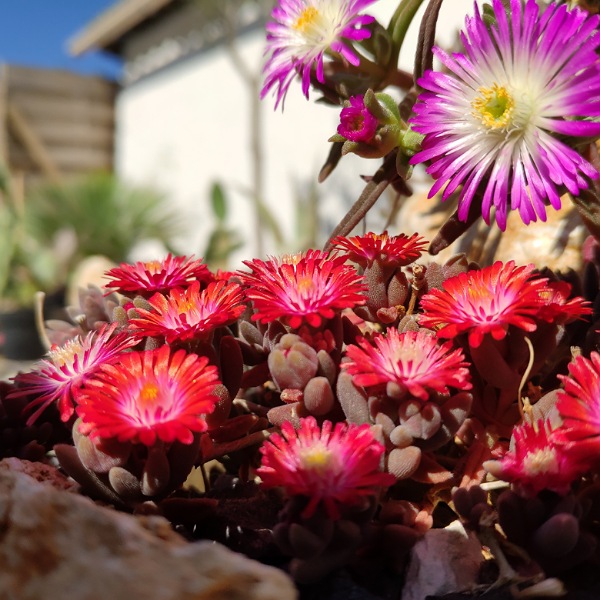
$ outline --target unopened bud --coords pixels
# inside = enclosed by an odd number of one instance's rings
[[[343,142],[342,155],[353,153],[366,158],[379,158],[384,156],[401,144],[403,136],[407,126],[401,119],[397,105],[392,97],[384,93],[375,93],[370,89],[362,96],[355,96],[346,101],[340,115],[340,123],[337,129],[338,133],[330,138],[330,142]]]

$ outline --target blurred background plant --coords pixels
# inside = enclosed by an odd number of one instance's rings
[[[53,280],[66,282],[70,273],[88,256],[103,256],[115,264],[131,259],[133,251],[143,243],[152,242],[161,244],[165,252],[177,253],[172,246],[184,230],[184,218],[168,205],[167,198],[155,190],[149,188],[126,185],[113,175],[105,173],[95,173],[66,183],[45,185],[38,188],[28,197],[25,224],[27,234],[52,252],[55,259]]]
[[[160,247],[160,253],[175,252],[173,245],[184,230],[185,219],[169,205],[165,196],[152,189],[126,185],[112,175],[97,173],[63,182],[42,185],[25,192],[24,177],[18,173],[10,173],[6,167],[0,167],[0,313],[0,347],[5,356],[33,358],[44,353],[35,330],[34,308],[44,309],[37,319],[60,317],[66,305],[77,299],[77,289],[90,283],[101,284],[100,276],[109,265],[129,261],[142,244],[149,242]],[[15,351],[9,348],[13,329],[15,338],[23,348]],[[34,331],[27,342],[21,341],[24,337],[23,329]],[[42,301],[35,301],[37,292],[43,292]]]
[[[5,311],[33,304],[33,299],[36,291],[41,290],[50,291],[57,283],[53,276],[52,268],[48,268],[52,261],[51,251],[40,241],[28,234],[26,222],[27,218],[25,197],[22,177],[11,175],[5,165],[0,165],[0,229],[3,233],[0,237],[0,308]]]
[[[244,245],[238,232],[226,226],[229,212],[229,202],[227,197],[221,184],[216,182],[212,185],[210,197],[212,213],[216,223],[214,228],[210,235],[203,257],[213,270],[222,269],[227,269],[231,254]]]

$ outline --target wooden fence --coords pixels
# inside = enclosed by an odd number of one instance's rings
[[[98,77],[85,76],[67,71],[32,68],[10,65],[0,65],[0,158],[13,173],[23,173],[26,183],[34,183],[40,180],[58,182],[73,175],[100,170],[112,170],[113,165],[114,127],[114,102],[117,90],[117,84]]]

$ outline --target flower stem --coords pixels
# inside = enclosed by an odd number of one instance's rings
[[[402,45],[406,36],[407,31],[417,11],[423,2],[423,0],[401,0],[392,17],[388,26],[388,31],[391,35],[393,46],[392,58],[390,64],[397,64],[398,59]]]

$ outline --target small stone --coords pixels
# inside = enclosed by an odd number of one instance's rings
[[[483,558],[481,545],[473,532],[467,533],[460,521],[455,521],[443,529],[431,529],[416,543],[411,552],[411,557],[401,600],[422,600],[429,596],[440,596],[447,594],[472,590],[475,587]]]

